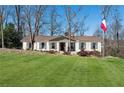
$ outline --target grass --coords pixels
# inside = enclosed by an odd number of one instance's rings
[[[41,86],[45,87],[46,86],[54,87],[55,86],[69,87],[74,86],[74,87],[83,86],[87,86],[85,87],[91,86],[95,87],[96,86],[124,86],[124,59],[116,58],[104,58],[106,59],[91,57],[83,57],[73,56],[55,55],[44,54],[42,55],[35,54],[31,55],[20,53],[13,53],[3,52],[1,53],[0,54],[0,86],[5,87],[3,86],[7,86],[24,87],[22,86],[28,87],[37,86],[35,87]]]

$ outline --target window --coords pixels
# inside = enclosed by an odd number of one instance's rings
[[[86,43],[82,42],[80,45],[80,49],[85,49],[86,47]]]
[[[31,48],[31,43],[29,43],[29,48]]]
[[[51,43],[51,49],[55,49],[55,43]]]
[[[41,49],[45,49],[45,43],[43,41],[41,44]]]
[[[75,51],[75,43],[74,42],[70,44],[71,51]]]
[[[97,49],[97,43],[95,43],[93,42],[91,46],[91,49]]]

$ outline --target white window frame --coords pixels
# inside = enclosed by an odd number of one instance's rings
[[[40,45],[40,49],[46,49],[46,43],[45,42],[41,42]],[[44,43],[44,48],[42,44]]]
[[[50,49],[56,49],[56,42],[51,42],[50,45]],[[52,44],[54,43],[54,48],[52,48]]]
[[[99,49],[98,48],[98,43],[96,42],[92,42],[91,45],[91,49]],[[95,48],[93,48],[93,44],[95,44],[94,47]]]
[[[80,49],[84,49],[86,49],[86,42],[85,42],[81,42],[80,45]],[[82,43],[83,43],[83,48],[82,47]]]
[[[75,42],[71,42],[70,45],[70,49],[71,51],[75,51],[75,50],[76,45]],[[72,43],[74,44],[74,49],[72,49],[72,45],[71,47]]]

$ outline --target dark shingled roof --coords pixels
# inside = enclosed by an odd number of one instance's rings
[[[69,37],[65,36],[45,36],[39,35],[41,36],[36,36],[35,39],[35,41],[39,42],[42,41],[44,42],[49,41],[57,41],[65,39],[69,39]],[[79,40],[80,41],[84,41],[89,42],[87,41],[92,42],[102,42],[102,39],[99,38],[95,36],[75,36],[71,37],[71,40],[74,41]],[[30,36],[26,36],[28,37],[24,37],[21,41],[22,42],[30,42]]]

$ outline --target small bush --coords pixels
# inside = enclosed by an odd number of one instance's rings
[[[78,56],[89,56],[89,52],[87,51],[82,50],[76,54],[80,55]]]

